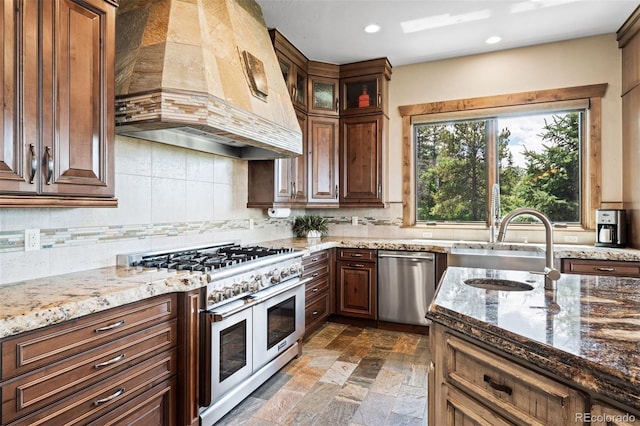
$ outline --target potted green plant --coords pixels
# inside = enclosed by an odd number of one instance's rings
[[[319,216],[311,215],[302,215],[294,218],[293,225],[293,232],[298,237],[317,238],[328,235],[328,223],[327,219]]]

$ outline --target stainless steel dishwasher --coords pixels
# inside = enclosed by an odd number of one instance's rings
[[[429,325],[429,321],[425,317],[427,309],[433,298],[436,286],[435,267],[435,254],[427,252],[395,251],[378,250],[378,319],[382,321],[416,325]]]

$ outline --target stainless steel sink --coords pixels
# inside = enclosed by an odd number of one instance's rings
[[[531,246],[532,250],[516,250],[496,248],[479,248],[457,247],[453,246],[447,260],[448,266],[506,270],[531,271],[542,271],[545,267],[545,252],[537,247]]]
[[[523,282],[511,280],[495,278],[471,278],[464,280],[464,283],[471,286],[488,290],[509,291],[529,291],[533,289],[531,285]]]

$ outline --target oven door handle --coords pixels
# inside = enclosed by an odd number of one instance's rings
[[[298,280],[288,285],[279,286],[272,291],[264,290],[265,294],[258,294],[258,297],[249,297],[245,304],[226,310],[206,311],[206,313],[210,319],[211,322],[220,322],[225,320],[236,314],[257,304],[265,301],[271,298],[288,291],[298,286],[305,285],[313,279],[310,277],[304,279]]]
[[[269,299],[279,295],[299,286],[305,285],[313,280],[313,277],[309,277],[304,279],[299,279],[292,283],[288,285],[284,286],[279,286],[274,289],[269,288],[261,292],[256,293],[256,297],[252,297],[252,302],[261,303]]]

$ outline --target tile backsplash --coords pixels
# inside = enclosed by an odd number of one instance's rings
[[[201,245],[216,241],[238,241],[249,243],[292,236],[290,222],[286,219],[271,219],[261,209],[247,209],[247,162],[121,136],[117,136],[115,148],[116,190],[119,208],[11,209],[0,209],[0,284],[106,266],[115,264],[116,254],[126,252]],[[41,250],[24,252],[24,229],[40,228]]]
[[[115,154],[117,208],[31,209],[0,209],[0,284],[114,265],[118,253],[180,248],[222,241],[237,241],[246,244],[291,237],[291,219],[304,211],[292,211],[290,219],[269,218],[264,209],[247,209],[247,162],[122,136],[117,136]],[[488,232],[481,227],[474,229],[452,226],[402,227],[402,203],[395,202],[383,209],[361,209],[353,208],[307,210],[307,213],[328,217],[330,236],[381,238],[467,240],[486,240]],[[40,229],[41,250],[24,252],[24,229]],[[593,244],[593,233],[581,232],[574,237],[575,232],[556,231],[556,243],[565,242],[565,234],[572,234],[573,243]],[[541,230],[532,232],[510,233],[511,241],[542,242],[545,233]]]

